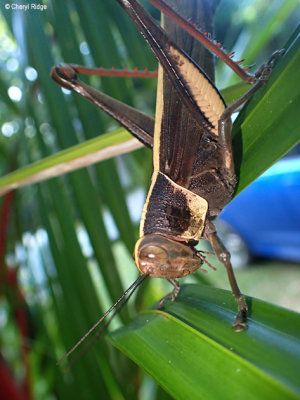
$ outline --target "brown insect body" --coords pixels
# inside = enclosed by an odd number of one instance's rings
[[[224,167],[224,148],[219,144],[216,125],[213,133],[209,121],[203,112],[203,119],[206,123],[200,124],[191,113],[166,73],[162,72],[161,86],[158,90],[156,119],[160,119],[160,124],[156,126],[154,136],[154,146],[153,159],[154,171],[148,197],[144,209],[140,229],[140,236],[145,239],[140,239],[135,248],[135,261],[141,272],[160,278],[176,278],[184,276],[198,268],[188,268],[190,264],[195,264],[195,258],[198,259],[198,267],[203,263],[202,259],[195,250],[192,257],[186,256],[186,262],[182,263],[182,256],[178,257],[178,266],[174,268],[176,261],[173,257],[165,266],[161,261],[158,250],[154,258],[153,248],[150,244],[148,235],[162,235],[171,240],[169,244],[169,254],[173,246],[182,242],[192,248],[205,233],[205,222],[218,215],[230,198],[233,192],[236,177]],[[201,67],[210,73],[210,78],[201,70],[197,69],[197,73],[205,82],[214,96],[218,97],[224,112],[226,105],[211,81],[214,79],[214,62],[212,54],[166,16],[164,20],[164,28],[170,38]],[[199,20],[204,29],[212,32],[211,19],[207,14],[212,12],[209,7],[203,7],[203,3],[192,1],[187,4],[183,16],[188,19],[191,15]],[[146,242],[149,247],[149,259],[147,263],[148,269],[142,266],[141,257],[145,263]],[[176,8],[179,4],[173,1],[172,6]],[[231,158],[230,165],[234,164]],[[211,105],[208,100],[207,106]]]
[[[109,96],[94,89],[79,80],[76,73],[101,75],[104,69],[92,69],[72,64],[64,64],[56,68],[52,68],[51,76],[61,86],[75,91],[109,114],[148,147],[153,148],[153,171],[151,183],[140,223],[140,238],[136,244],[134,254],[136,264],[142,274],[132,286],[132,291],[128,298],[147,275],[168,279],[175,287],[171,296],[173,301],[179,291],[179,284],[174,278],[185,276],[200,268],[205,257],[193,247],[202,238],[208,239],[220,261],[224,264],[234,296],[238,305],[238,313],[233,325],[236,331],[241,331],[246,327],[247,305],[237,285],[230,261],[230,255],[217,236],[211,220],[218,215],[231,198],[236,182],[231,143],[231,114],[260,88],[269,77],[275,58],[283,52],[274,53],[268,63],[262,66],[255,75],[249,75],[223,51],[217,43],[210,41],[187,21],[191,17],[199,23],[203,31],[212,33],[213,29],[211,23],[217,2],[191,0],[184,2],[184,8],[181,0],[149,0],[173,19],[164,16],[164,31],[159,27],[137,0],[116,0],[131,18],[148,43],[159,62],[158,85],[155,121],[150,117]],[[254,84],[251,89],[228,108],[213,83],[214,77],[214,62],[212,54],[189,34],[195,37],[216,54],[246,81]],[[176,15],[172,9],[182,9],[182,15]],[[131,75],[126,69],[124,76]],[[123,298],[125,293],[115,304]]]
[[[232,194],[234,177],[228,178],[228,172],[224,171],[223,154],[224,149],[219,143],[217,136],[211,133],[211,129],[207,126],[199,124],[191,114],[165,73],[163,77],[163,114],[160,139],[160,171],[167,175],[177,184],[193,192],[207,200],[208,204],[208,218],[215,217],[224,207],[230,199]],[[172,40],[196,62],[202,70],[205,79],[213,85],[214,77],[214,56],[199,43],[195,42],[191,36],[173,23],[166,17],[165,28]],[[190,1],[184,9],[186,20],[192,15],[204,29],[213,32],[213,28],[209,22],[213,18],[207,14],[212,13],[209,7],[203,7],[203,3]],[[227,106],[214,86],[214,95],[219,96],[224,105],[223,111]],[[197,80],[193,84],[198,85]],[[172,5],[176,8],[176,3]]]

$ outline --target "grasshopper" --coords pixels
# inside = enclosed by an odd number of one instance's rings
[[[271,73],[275,58],[284,51],[278,51],[253,75],[248,73],[223,50],[220,44],[209,38],[205,31],[200,31],[188,18],[192,15],[211,14],[210,4],[193,0],[187,1],[183,16],[178,14],[174,6],[180,4],[180,0],[149,0],[162,11],[163,28],[158,25],[137,0],[116,0],[133,21],[147,42],[159,62],[156,110],[155,120],[129,106],[94,89],[78,79],[78,73],[117,76],[155,76],[149,71],[124,71],[87,68],[73,64],[63,64],[52,69],[51,76],[61,86],[79,93],[111,116],[126,128],[145,145],[153,149],[153,171],[149,190],[140,222],[140,237],[135,246],[134,253],[135,262],[141,274],[137,281],[126,291],[105,316],[130,292],[129,298],[137,287],[147,276],[167,279],[174,287],[173,292],[161,300],[159,308],[167,298],[175,299],[180,289],[177,278],[185,276],[199,269],[205,260],[203,253],[194,247],[200,239],[207,239],[219,259],[225,266],[238,310],[233,326],[236,331],[243,331],[247,325],[247,304],[237,284],[230,260],[230,255],[218,237],[212,221],[217,216],[232,197],[237,181],[234,168],[231,139],[231,115],[263,85]],[[228,107],[213,82],[213,59],[211,52],[217,55],[235,71],[238,75],[252,86],[241,98]],[[209,24],[203,28],[213,30]],[[102,318],[91,330],[101,322]],[[89,331],[80,342],[88,335]]]

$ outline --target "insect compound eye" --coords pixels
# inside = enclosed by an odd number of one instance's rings
[[[160,264],[167,263],[168,261],[168,254],[166,250],[161,247],[153,245],[149,245],[142,248],[139,253],[139,257],[141,264],[147,264],[151,263],[156,264]]]

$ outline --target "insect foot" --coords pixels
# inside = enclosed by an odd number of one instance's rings
[[[244,297],[241,295],[237,300],[236,298],[238,305],[238,313],[236,316],[235,321],[232,326],[236,332],[240,332],[244,331],[247,327],[247,322],[246,324],[247,318],[247,316],[248,308]]]
[[[51,78],[57,83],[61,86],[65,88],[70,90],[74,90],[74,85],[77,81],[77,75],[75,69],[70,65],[63,63],[56,67],[52,67],[50,74]]]
[[[285,49],[280,49],[282,50],[278,50],[273,53],[267,63],[263,64],[256,73],[255,76],[257,79],[262,80],[264,81],[269,79],[271,73],[274,66],[274,63],[277,58],[285,54]]]

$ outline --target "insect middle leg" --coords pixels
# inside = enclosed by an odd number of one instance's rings
[[[233,159],[232,153],[231,122],[231,115],[257,91],[261,87],[264,85],[270,74],[273,66],[274,61],[278,56],[282,54],[282,50],[273,54],[268,63],[267,63],[261,67],[257,75],[258,79],[254,85],[239,99],[234,103],[226,108],[219,121],[218,127],[220,143],[222,147],[223,165],[223,174],[224,180],[228,186],[233,188],[236,182]],[[206,236],[210,242],[217,256],[226,268],[227,273],[232,290],[233,293],[238,305],[238,312],[233,326],[236,331],[243,331],[247,325],[246,323],[247,317],[247,305],[243,296],[241,293],[236,281],[230,260],[230,254],[219,239],[217,235],[213,224],[210,221],[207,225]]]
[[[230,185],[235,185],[235,174],[232,153],[232,138],[231,134],[232,128],[231,115],[242,105],[248,100],[266,83],[269,78],[273,68],[275,60],[279,57],[284,54],[285,50],[283,49],[273,53],[267,63],[263,64],[259,69],[255,75],[257,80],[253,86],[236,101],[227,107],[221,117],[218,124],[219,140],[223,150],[223,167],[227,176],[227,183]]]

